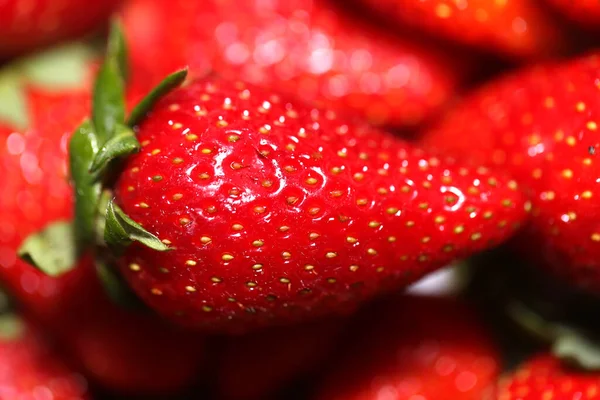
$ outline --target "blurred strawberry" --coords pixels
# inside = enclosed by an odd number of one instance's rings
[[[43,339],[42,333],[30,323],[14,316],[6,314],[0,317],[0,399],[5,400],[45,399],[60,400],[82,400],[90,398],[85,378],[70,368],[52,346]]]
[[[267,398],[278,390],[294,380],[319,371],[322,364],[333,350],[335,341],[344,326],[344,319],[335,318],[299,325],[273,328],[238,337],[227,338],[217,364],[217,393],[220,398],[230,400],[257,400]]]
[[[131,47],[133,64],[156,73],[158,79],[178,68],[189,64],[193,76],[197,76],[212,70],[228,78],[240,79],[339,109],[365,117],[373,122],[405,126],[416,125],[441,107],[453,94],[459,79],[457,62],[446,55],[440,55],[420,44],[390,37],[376,27],[349,17],[341,10],[334,8],[324,1],[306,0],[239,1],[229,0],[187,1],[183,0],[130,0],[123,11],[125,28]]]
[[[525,362],[515,371],[503,377],[499,382],[497,393],[488,399],[495,400],[576,400],[600,400],[599,376],[597,372],[584,371],[566,366],[558,359],[549,354],[538,354]]]
[[[556,7],[560,12],[574,21],[580,23],[586,27],[594,29],[600,28],[600,2],[596,0],[546,0]]]
[[[532,199],[531,224],[517,243],[532,262],[555,270],[580,286],[596,292],[600,285],[600,216],[596,199],[600,195],[597,154],[600,147],[598,132],[600,128],[600,54],[596,53],[566,62],[522,71],[485,85],[449,113],[443,122],[424,137],[423,141],[426,146],[454,156],[463,162],[467,160],[476,165],[483,163],[504,169],[513,176]]]
[[[389,298],[364,310],[355,322],[355,326],[348,328],[347,344],[336,363],[329,367],[330,372],[316,398],[322,400],[438,400],[442,399],[463,400],[479,400],[492,388],[499,371],[499,354],[487,331],[480,322],[472,309],[458,300],[449,298],[397,296],[396,298]]]
[[[561,39],[560,31],[546,12],[535,0],[475,0],[471,1],[461,0],[454,1],[438,0],[358,0],[382,15],[399,23],[424,30],[431,34],[463,44],[497,52],[506,55],[519,58],[532,58],[554,54],[561,48]]]
[[[77,38],[98,28],[104,23],[121,2],[121,0],[105,0],[88,2],[79,0],[5,0],[0,3],[0,59],[20,54],[67,39]]]
[[[176,389],[191,382],[201,361],[202,343],[196,336],[188,336],[166,326],[155,317],[127,312],[118,308],[106,297],[89,259],[83,259],[80,266],[58,278],[48,277],[17,258],[17,249],[26,236],[46,226],[50,220],[71,218],[73,205],[73,193],[68,181],[66,162],[68,138],[90,111],[91,87],[96,68],[95,54],[86,47],[76,45],[39,55],[10,66],[0,72],[2,91],[0,98],[0,174],[3,178],[0,202],[0,279],[20,302],[72,351],[77,354],[92,378],[116,391],[141,392]],[[106,362],[101,370],[93,360],[99,348]],[[123,368],[129,368],[129,373],[123,373]],[[153,355],[151,362],[148,353]]]

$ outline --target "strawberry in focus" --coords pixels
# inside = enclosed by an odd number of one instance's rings
[[[425,45],[390,36],[376,26],[346,15],[345,11],[323,1],[308,0],[244,1],[227,0],[195,2],[182,0],[130,0],[123,11],[124,26],[131,50],[133,68],[154,71],[159,79],[178,68],[189,65],[191,76],[200,76],[211,70],[228,79],[239,79],[285,93],[347,113],[359,114],[374,123],[403,127],[418,125],[447,102],[458,86],[464,66],[445,54],[439,54]]]
[[[465,400],[479,400],[492,389],[500,370],[499,353],[487,330],[478,319],[476,313],[466,304],[451,298],[396,296],[369,306],[356,317],[354,329],[349,329],[340,358],[329,369],[330,373],[324,377],[324,383],[314,398],[321,400],[373,400],[382,399],[405,400],[437,400],[442,399]]]
[[[30,323],[9,315],[2,315],[0,319],[0,399],[5,400],[38,399],[71,400],[84,400],[90,398],[85,378],[70,368],[52,346],[43,339],[42,333]]]
[[[107,0],[88,2],[77,0],[31,0],[27,1],[15,0],[7,0],[0,3],[0,59],[15,56],[65,40],[78,38],[99,28],[107,21],[110,15],[120,4],[121,0]]]
[[[517,244],[530,261],[545,268],[549,267],[578,285],[596,292],[600,286],[600,221],[595,197],[600,196],[598,189],[597,133],[600,114],[599,94],[600,90],[600,55],[594,54],[559,64],[537,67],[511,75],[482,87],[449,114],[443,122],[424,137],[424,145],[440,153],[449,154],[463,161],[503,168],[513,176],[532,200],[532,216],[530,224]]]
[[[533,58],[545,57],[556,53],[560,48],[561,37],[560,32],[544,8],[532,0],[502,1],[485,0],[448,2],[435,0],[361,0],[359,1],[386,17],[452,41],[486,50],[491,49],[501,54],[517,58]]]
[[[558,359],[549,354],[542,353],[534,356],[519,366],[517,370],[501,378],[499,382],[497,392],[489,399],[498,400],[528,400],[551,399],[561,400],[574,399],[596,400],[600,398],[600,391],[598,387],[598,374],[593,372],[578,370],[566,366]]]
[[[162,98],[135,130],[142,149],[127,159],[114,190],[115,202],[123,212],[171,249],[161,252],[134,242],[118,260],[122,273],[137,294],[162,315],[188,327],[230,330],[294,321],[338,311],[383,290],[400,288],[453,260],[492,246],[509,237],[526,215],[527,206],[515,182],[484,168],[464,168],[450,165],[386,133],[337,118],[333,112],[313,108],[247,84],[215,80],[196,80]]]
[[[0,98],[0,173],[3,177],[0,201],[0,280],[24,308],[70,352],[92,379],[115,391],[130,393],[143,393],[176,390],[193,382],[202,360],[202,339],[194,335],[185,334],[164,324],[153,315],[142,315],[117,308],[106,296],[89,257],[83,257],[78,267],[59,277],[49,277],[17,258],[17,250],[26,236],[44,227],[51,221],[71,218],[73,214],[73,190],[69,183],[67,145],[73,131],[90,112],[93,81],[97,68],[97,54],[84,45],[75,44],[49,51],[18,62],[18,68],[9,65],[0,74],[0,80],[5,90]],[[141,88],[131,89],[133,99]],[[143,328],[143,340],[138,336]],[[101,354],[102,366],[97,362]]]

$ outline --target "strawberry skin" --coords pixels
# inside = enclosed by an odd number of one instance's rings
[[[561,40],[560,31],[553,25],[553,21],[542,7],[534,0],[506,1],[493,1],[485,0],[448,2],[439,0],[359,0],[387,18],[394,18],[398,23],[406,24],[459,43],[484,49],[491,49],[502,54],[519,58],[530,58],[544,56],[555,53]]]
[[[5,0],[0,5],[0,58],[6,58],[67,39],[76,38],[100,27],[121,2],[121,0],[106,0],[90,2],[83,2],[79,0],[33,0],[24,2],[20,0]]]
[[[71,369],[49,344],[43,338],[43,334],[32,325],[28,323],[14,327],[19,330],[9,337],[0,334],[0,399],[5,400],[38,399],[43,398],[58,400],[84,400],[90,398],[85,378]]]
[[[597,29],[600,23],[600,2],[593,0],[580,0],[576,1],[564,0],[547,0],[562,13],[570,18],[574,21],[587,27]]]
[[[128,159],[115,188],[115,200],[126,214],[173,249],[160,253],[134,243],[119,261],[123,273],[138,294],[163,315],[187,326],[223,329],[300,319],[334,311],[386,288],[399,288],[454,259],[496,244],[512,234],[526,214],[527,207],[515,182],[484,168],[460,168],[431,157],[403,141],[369,127],[338,119],[333,112],[315,109],[246,84],[214,80],[198,80],[162,99],[136,131],[143,150]]]
[[[66,274],[56,278],[49,277],[16,257],[17,249],[26,236],[37,231],[56,219],[66,219],[72,217],[73,191],[69,183],[67,168],[67,144],[72,132],[90,112],[91,87],[97,64],[91,59],[84,61],[77,56],[74,61],[72,52],[61,52],[59,62],[68,73],[74,73],[67,67],[76,62],[84,62],[80,72],[82,81],[64,87],[56,86],[57,76],[49,87],[28,77],[22,77],[23,83],[18,89],[22,97],[27,118],[23,122],[0,113],[0,174],[3,178],[0,200],[0,280],[17,300],[77,359],[92,379],[113,390],[131,393],[176,390],[193,382],[202,359],[203,347],[202,339],[194,335],[184,334],[166,325],[154,317],[121,310],[108,299],[88,258],[82,259],[79,266]],[[9,109],[11,98],[0,97],[0,110]],[[131,88],[131,98],[137,100],[141,88]],[[39,59],[24,62],[30,66],[33,62],[39,69]],[[146,331],[143,341],[138,336],[140,328]],[[1,71],[0,82],[7,76],[8,71]],[[102,354],[104,362],[98,363],[98,353]],[[123,373],[124,368],[134,372]],[[16,80],[11,74],[7,79]],[[148,361],[148,353],[154,356]]]
[[[464,400],[481,400],[483,395],[492,389],[500,369],[499,353],[489,334],[469,305],[452,298],[397,296],[368,307],[356,317],[354,329],[349,329],[338,359],[329,368],[330,374],[324,377],[324,383],[315,396],[316,400],[376,400],[380,399],[401,400],[437,400],[441,399]]]
[[[283,92],[342,111],[360,115],[375,123],[404,127],[417,125],[442,106],[453,94],[461,78],[458,64],[447,55],[438,54],[424,45],[390,37],[373,26],[345,15],[345,11],[334,7],[326,1],[306,0],[245,1],[227,0],[212,0],[197,2],[182,0],[132,0],[126,5],[123,15],[126,34],[129,40],[133,65],[156,73],[159,79],[176,69],[188,65],[193,75],[200,76],[210,70],[230,79],[238,79]]]
[[[564,366],[560,360],[549,354],[538,354],[524,363],[514,372],[500,379],[497,392],[492,399],[497,400],[534,400],[545,399],[568,400],[575,399],[596,400],[600,399],[600,390],[598,386],[598,374],[574,370]]]
[[[599,91],[600,87],[600,56],[595,54],[561,64],[530,69],[489,84],[468,98],[447,116],[441,124],[426,135],[423,144],[477,165],[484,163],[507,170],[519,183],[531,198],[533,207],[531,221],[520,242],[535,262],[554,269],[581,286],[596,290],[600,287],[600,223],[595,200],[599,195],[596,150],[598,146],[597,132],[600,115]]]

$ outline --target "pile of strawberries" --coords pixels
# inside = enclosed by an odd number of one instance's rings
[[[600,51],[600,0],[4,0],[0,2],[0,251],[0,400],[161,399],[258,400],[600,400]]]

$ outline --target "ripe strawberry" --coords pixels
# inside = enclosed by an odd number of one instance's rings
[[[0,318],[0,399],[5,400],[38,399],[71,400],[82,400],[90,398],[85,378],[71,369],[49,344],[44,340],[41,332],[31,324],[18,319],[12,316],[5,315]]]
[[[391,37],[369,24],[352,18],[325,1],[307,0],[242,1],[230,0],[212,0],[197,2],[182,0],[130,0],[123,13],[125,29],[131,46],[132,64],[157,73],[159,79],[176,69],[188,65],[192,74],[197,77],[212,69],[226,78],[240,79],[343,111],[360,115],[373,122],[404,126],[417,125],[437,110],[452,96],[460,79],[459,73],[463,68],[447,55],[438,54],[424,45]]]
[[[90,112],[91,87],[96,68],[94,57],[86,48],[77,45],[43,54],[19,63],[19,73],[9,66],[0,73],[0,82],[4,90],[0,102],[0,174],[3,178],[0,200],[0,279],[24,307],[63,343],[68,351],[75,353],[92,378],[112,389],[130,392],[143,392],[173,389],[192,382],[200,361],[201,339],[180,333],[150,317],[121,310],[108,300],[88,258],[81,260],[81,266],[59,277],[49,277],[16,258],[17,249],[26,236],[44,227],[52,220],[70,218],[73,213],[73,193],[68,181],[67,158],[67,144],[73,130]],[[101,371],[90,357],[101,349],[106,360]],[[152,333],[144,332],[144,339],[139,338],[141,328],[152,326]],[[50,81],[40,81],[40,77],[49,77]],[[123,368],[129,368],[129,373],[123,373]],[[152,361],[147,360],[149,354],[153,355]]]
[[[402,24],[406,24],[459,43],[484,49],[492,49],[497,52],[514,57],[525,58],[544,56],[556,53],[560,47],[561,35],[554,22],[538,3],[532,0],[510,1],[460,1],[450,2],[435,0],[358,0],[382,15],[393,19]]]
[[[593,0],[580,0],[576,1],[566,0],[548,0],[548,2],[557,7],[560,11],[560,12],[577,22],[582,24],[587,27],[597,29],[600,22],[600,2]]]
[[[524,217],[526,207],[515,183],[484,168],[455,168],[391,136],[363,125],[355,125],[337,118],[333,112],[314,109],[246,84],[199,79],[161,99],[136,129],[142,150],[128,159],[115,188],[115,204],[171,251],[159,252],[135,242],[119,260],[122,272],[139,296],[163,315],[187,326],[230,330],[255,325],[286,322],[335,311],[387,288],[400,288],[458,257],[463,257],[506,239]]]
[[[478,165],[485,163],[508,170],[531,197],[533,205],[531,222],[520,243],[528,255],[537,263],[550,266],[580,285],[596,289],[600,287],[600,221],[594,199],[600,195],[598,190],[596,150],[599,145],[597,134],[600,112],[598,93],[600,86],[600,56],[595,54],[557,65],[530,69],[489,84],[468,98],[458,107],[435,129],[424,138],[424,144]]]
[[[598,374],[570,368],[562,364],[560,360],[549,354],[539,354],[522,364],[517,370],[501,379],[496,394],[490,399],[505,400],[533,400],[546,399],[567,400],[576,399],[595,400],[600,399],[600,391],[598,385]]]
[[[120,0],[106,0],[90,2],[84,2],[77,0],[32,0],[28,1],[12,0],[5,0],[0,5],[0,59],[20,54],[67,39],[77,38],[98,28],[104,23],[121,2]]]
[[[335,340],[339,337],[346,321],[339,318],[329,319],[287,327],[276,327],[246,335],[226,339],[218,358],[216,370],[217,374],[216,382],[218,398],[232,400],[250,400],[265,399],[295,379],[302,378],[309,374],[315,376],[334,349]]]
[[[329,367],[330,375],[325,377],[324,385],[317,393],[316,399],[331,400],[370,400],[383,399],[406,400],[436,400],[441,399],[464,400],[480,400],[492,387],[499,372],[499,354],[488,333],[469,306],[457,300],[448,298],[398,296],[368,307],[357,319],[355,329],[348,329],[347,344],[337,362]]]

